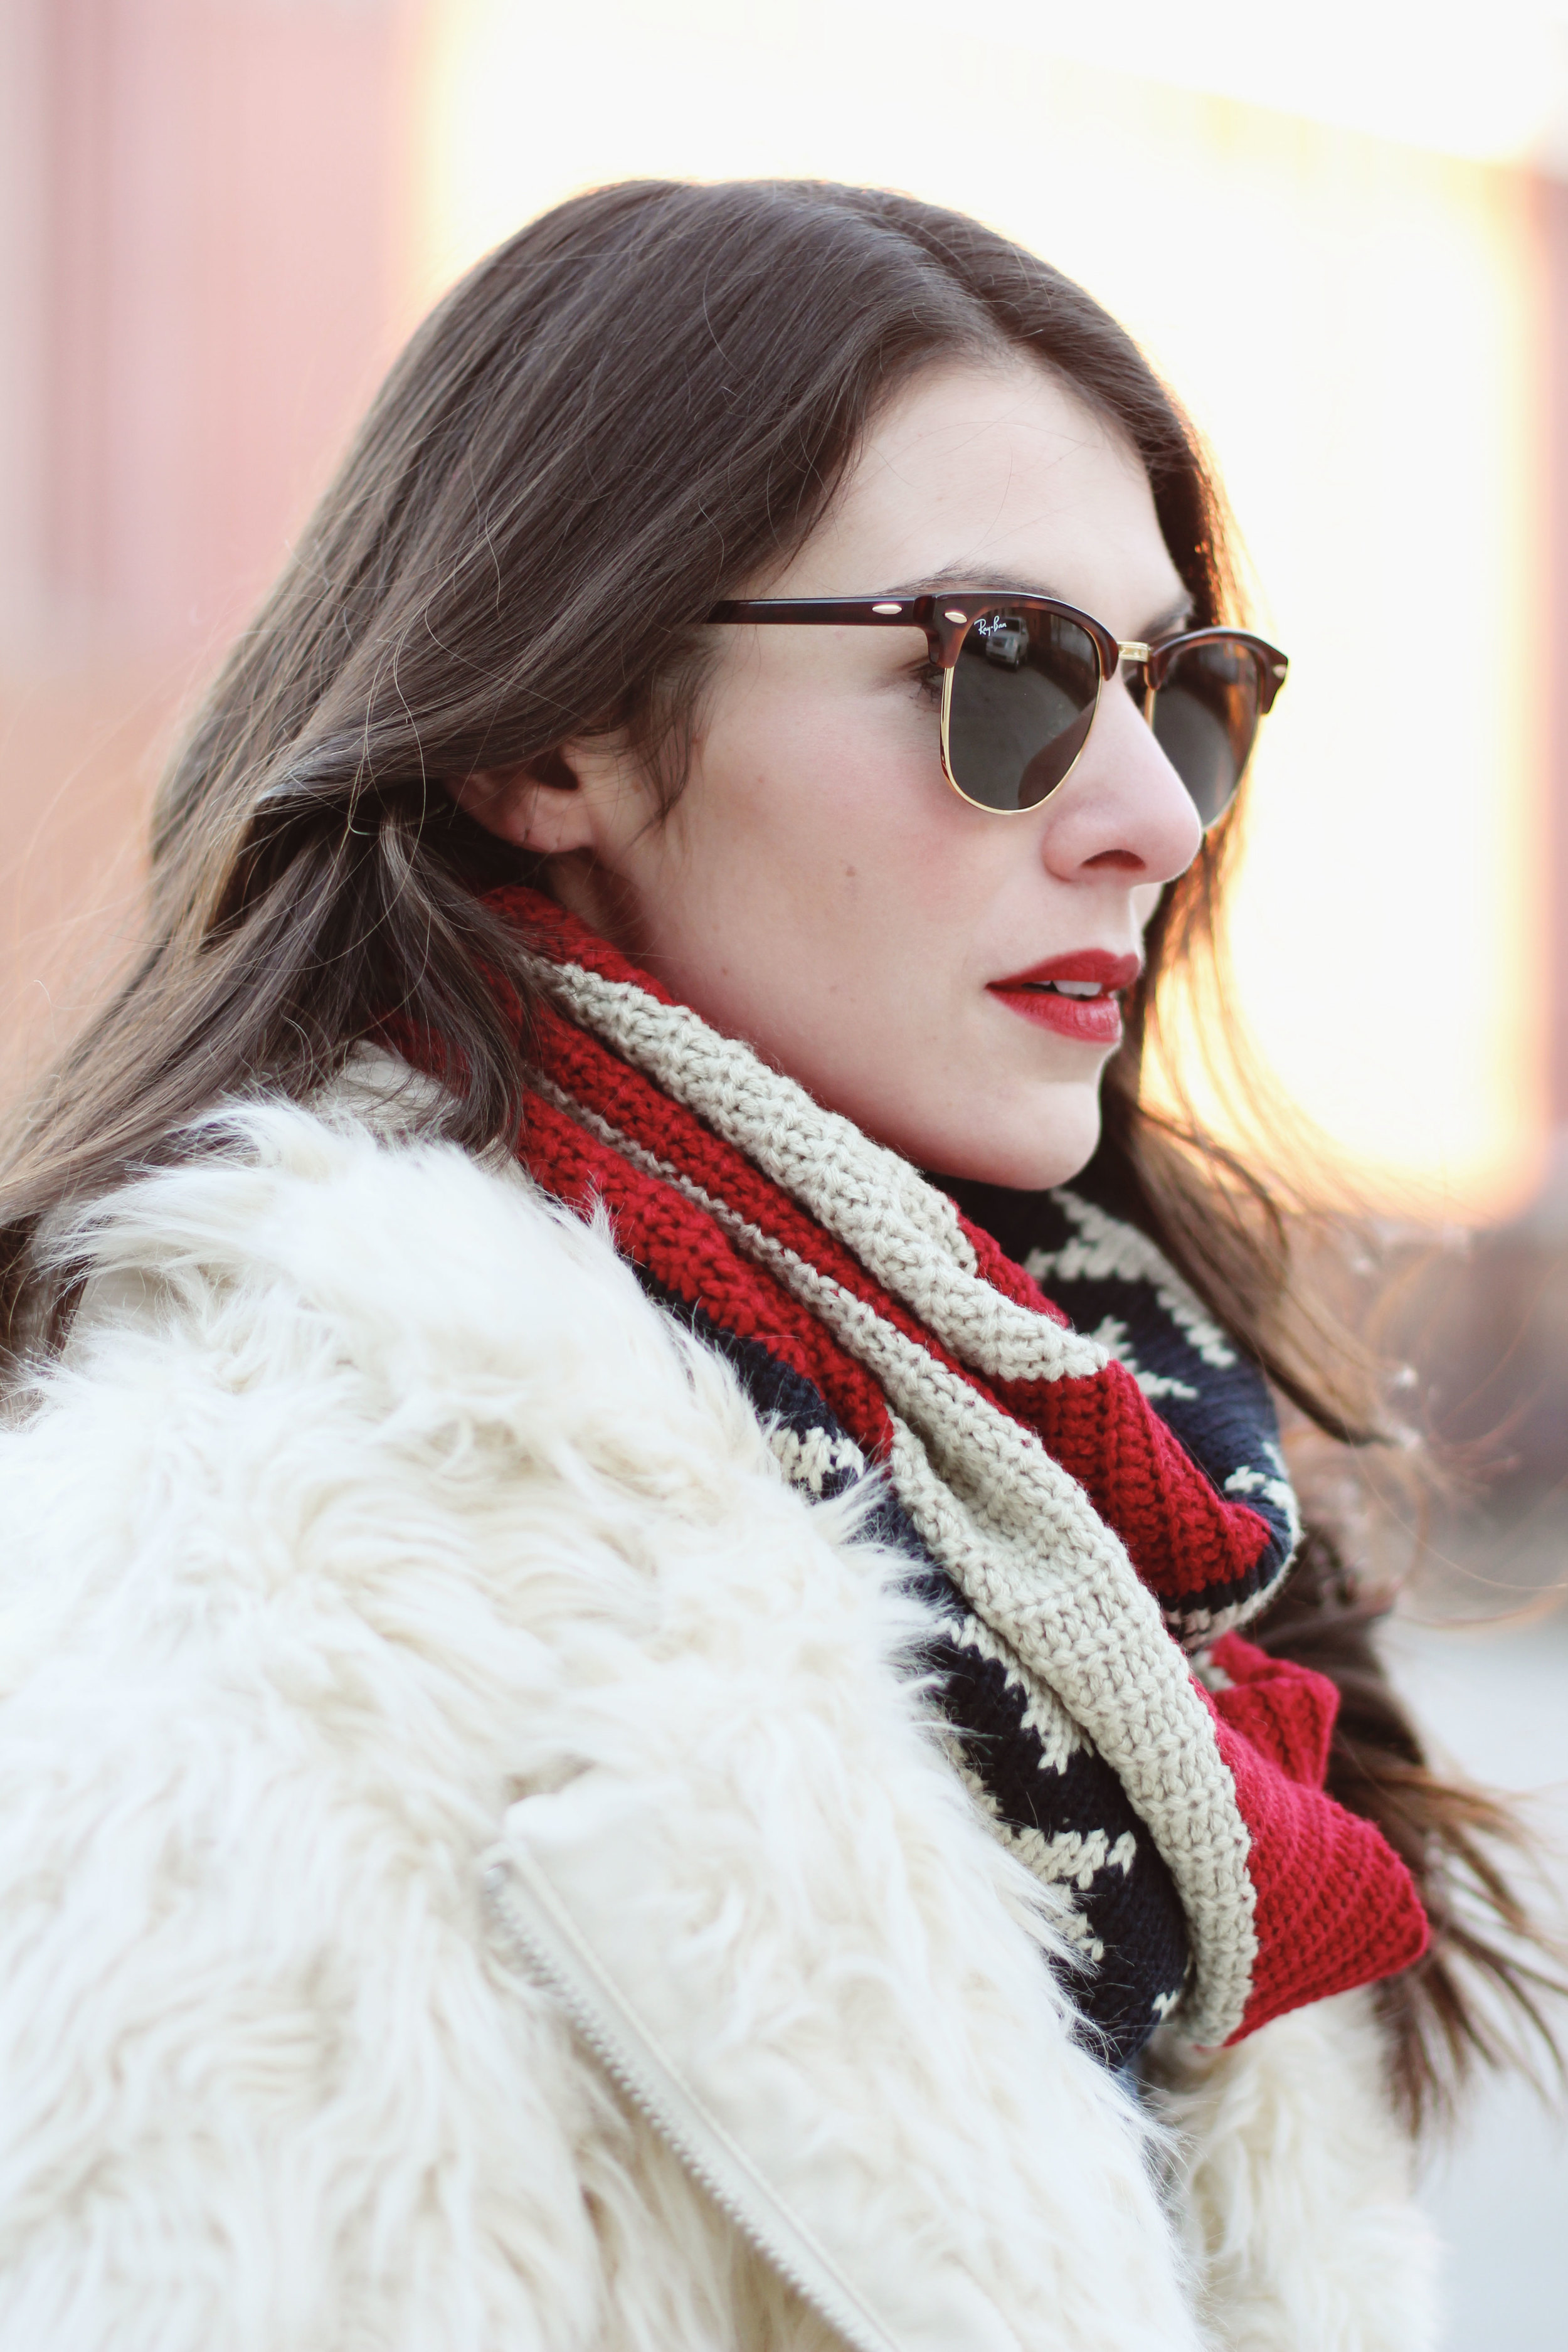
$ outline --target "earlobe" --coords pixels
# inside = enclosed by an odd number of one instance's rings
[[[500,838],[538,856],[555,856],[592,845],[592,830],[584,793],[578,777],[559,748],[510,770],[480,770],[447,782],[451,796],[467,814]]]

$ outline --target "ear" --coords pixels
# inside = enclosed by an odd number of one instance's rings
[[[523,765],[509,770],[483,770],[448,782],[447,790],[464,812],[499,838],[541,856],[555,856],[591,846],[594,839],[587,795],[563,751],[552,751]]]

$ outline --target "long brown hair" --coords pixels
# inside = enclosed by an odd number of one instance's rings
[[[517,861],[455,808],[446,785],[479,769],[549,764],[562,741],[598,730],[626,730],[669,802],[700,712],[705,613],[785,562],[824,511],[874,415],[920,371],[942,360],[1023,351],[1058,375],[1138,452],[1198,624],[1237,615],[1215,485],[1184,418],[1131,341],[1077,285],[979,223],[896,194],[803,182],[613,186],[559,206],[486,257],[439,305],[396,364],[274,592],[223,668],[163,781],[155,809],[147,935],[131,973],[18,1117],[0,1186],[0,1297],[12,1345],[58,1322],[69,1279],[33,1247],[49,1213],[187,1148],[188,1123],[218,1100],[263,1088],[304,1097],[389,1013],[405,1013],[444,1043],[446,1066],[463,1076],[445,1128],[472,1150],[516,1131],[527,1073],[493,986],[500,973],[527,1000],[518,942],[478,901]],[[1291,1268],[1291,1224],[1275,1188],[1143,1099],[1141,1056],[1172,982],[1212,950],[1234,827],[1227,820],[1163,906],[1107,1097],[1101,1173],[1283,1391],[1336,1437],[1373,1441],[1384,1430],[1374,1366],[1312,1304]],[[1394,1832],[1441,1924],[1477,1817],[1424,1773],[1414,1735],[1386,1696],[1337,1790]],[[1449,1937],[1394,2004],[1406,2100],[1415,2106],[1475,2038]],[[1515,1991],[1524,1981],[1482,1937],[1470,1954]],[[1329,1663],[1330,1595],[1307,1618]]]

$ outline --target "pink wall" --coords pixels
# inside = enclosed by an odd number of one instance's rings
[[[69,970],[121,929],[152,770],[176,707],[266,584],[396,343],[409,11],[400,0],[6,0],[0,33],[0,136],[9,130],[0,219],[0,446],[8,461],[0,570],[0,997],[17,1004],[30,1047],[41,1003],[37,972]]]
[[[342,0],[53,0],[44,11],[37,101],[47,130],[40,215],[47,262],[47,306],[37,358],[47,385],[38,560],[47,593],[143,646],[184,646],[231,618],[277,566],[286,534],[381,370],[395,290],[392,235],[398,184],[395,8]]]

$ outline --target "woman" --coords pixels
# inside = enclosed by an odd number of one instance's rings
[[[1095,2347],[1429,2344],[1429,2257],[1394,2098],[1426,2086],[1422,2001],[1470,2032],[1439,1937],[1452,1834],[1352,1615],[1298,1602],[1356,1667],[1349,1750],[1331,1681],[1241,1636],[1280,1591],[1300,1538],[1264,1375],[1342,1438],[1372,1411],[1305,1352],[1275,1226],[1217,1156],[1171,1139],[1139,1102],[1140,1048],[1161,976],[1200,940],[1220,887],[1235,786],[1285,657],[1230,625],[1215,495],[1181,418],[1128,339],[1073,285],[973,222],[887,194],[769,184],[619,186],[559,207],[482,263],[414,339],[276,593],[216,684],[159,802],[146,950],[29,1116],[5,1204],[15,1405],[0,1465],[12,1535],[0,1745],[5,2171],[0,2346]]]

